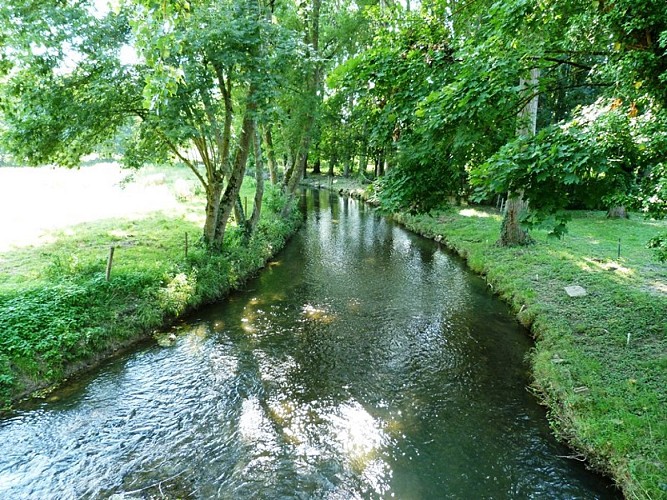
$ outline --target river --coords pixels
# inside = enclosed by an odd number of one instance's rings
[[[510,315],[506,306],[490,294],[483,280],[469,272],[463,263],[433,243],[403,230],[358,202],[311,190],[302,199],[307,208],[304,227],[260,275],[227,300],[199,311],[174,328],[176,339],[170,346],[147,343],[52,393],[47,400],[20,407],[0,421],[0,499],[95,498],[313,498],[334,499],[369,498],[425,499],[448,498],[618,498],[609,481],[585,469],[550,433],[545,412],[527,388],[531,380],[525,358],[532,344],[528,333]]]

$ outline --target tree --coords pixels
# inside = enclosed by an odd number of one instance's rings
[[[154,0],[127,0],[118,11],[95,17],[86,2],[78,2],[62,9],[55,2],[36,5],[32,2],[3,7],[6,19],[17,27],[18,35],[10,54],[16,68],[3,87],[4,142],[15,155],[30,163],[53,162],[68,166],[75,165],[99,143],[113,136],[119,128],[131,121],[136,127],[123,160],[129,166],[139,166],[147,161],[177,160],[187,165],[204,187],[207,201],[203,240],[212,250],[221,251],[229,218],[237,199],[259,117],[272,97],[282,67],[292,55],[295,45],[290,32],[271,22],[269,8],[254,0],[222,1],[165,2]],[[141,59],[138,64],[124,65],[119,58],[121,48],[135,46]],[[31,26],[24,22],[32,17],[48,20]],[[66,65],[67,58],[75,60],[71,68]]]
[[[286,23],[295,31],[302,33],[304,48],[301,60],[289,70],[282,87],[297,91],[282,93],[278,100],[275,135],[277,146],[283,151],[287,166],[283,184],[285,191],[294,192],[304,174],[308,163],[318,166],[322,153],[322,135],[327,133],[323,129],[323,104],[330,94],[330,90],[325,83],[329,72],[334,65],[348,58],[367,42],[368,36],[366,27],[368,5],[373,2],[361,2],[353,0],[311,0],[299,4],[297,9],[285,14]]]
[[[507,200],[504,217],[501,227],[501,234],[498,242],[499,246],[517,246],[531,244],[533,240],[522,226],[521,220],[528,208],[527,204],[524,200],[524,190],[520,184],[516,190],[507,189]],[[521,79],[519,86],[521,94],[527,94],[531,97],[520,111],[517,120],[517,136],[522,137],[531,137],[535,135],[537,124],[538,100],[539,94],[534,90],[538,88],[539,70],[533,68],[530,72],[530,81]]]
[[[311,63],[305,74],[306,85],[302,97],[305,102],[306,107],[299,107],[301,128],[297,147],[291,164],[285,175],[284,186],[288,193],[294,193],[306,170],[308,157],[315,127],[316,114],[318,109],[319,99],[318,93],[322,86],[323,67],[319,59],[320,21],[321,0],[311,0],[310,8],[306,11],[305,20],[305,41],[309,52],[308,57]]]
[[[391,51],[400,44],[400,21],[386,36],[389,42],[369,49],[341,68],[350,78],[338,88],[353,94],[358,107],[366,104],[368,129],[384,131],[383,143],[395,146],[394,165],[380,192],[381,203],[389,210],[405,209],[426,211],[449,198],[466,196],[473,187],[476,201],[487,200],[498,194],[523,192],[532,209],[525,223],[530,225],[555,215],[554,235],[565,231],[564,208],[582,206],[597,208],[636,203],[639,196],[646,206],[659,207],[661,198],[645,185],[658,186],[662,161],[658,148],[646,147],[649,123],[662,123],[667,39],[666,12],[657,1],[624,0],[617,2],[590,2],[575,0],[501,2],[440,0],[421,6],[421,16],[444,28],[439,40],[451,49],[451,60],[445,66],[419,72],[415,65],[409,70],[415,81],[437,82],[432,88],[405,93],[405,89],[416,90],[412,80],[401,81],[400,68],[408,66],[409,52]],[[542,103],[535,119],[537,133],[533,139],[516,133],[515,116],[538,95]],[[400,82],[398,93],[382,87],[366,70],[377,60],[376,70],[391,82]],[[400,140],[392,144],[388,138],[391,121],[400,117]],[[522,91],[517,83],[534,69],[541,77]],[[412,29],[405,39],[427,40],[424,30]],[[570,141],[579,135],[589,151]],[[389,118],[383,130],[374,125],[383,123],[374,117]],[[377,95],[377,106],[367,97]]]
[[[657,201],[663,198],[654,194],[646,196],[647,177],[653,187],[663,184],[659,179],[664,156],[659,123],[663,123],[664,89],[655,79],[655,75],[664,75],[667,62],[656,33],[664,33],[666,14],[652,2],[616,2],[600,6],[604,2],[582,5],[572,2],[563,1],[553,4],[559,14],[570,12],[572,20],[566,32],[571,36],[557,49],[549,32],[549,51],[542,49],[538,57],[533,57],[548,74],[548,65],[555,64],[575,69],[587,78],[575,86],[589,89],[587,94],[571,102],[569,111],[552,116],[552,124],[542,122],[543,128],[534,139],[509,141],[488,159],[473,169],[473,183],[478,189],[478,200],[509,189],[523,189],[533,212],[527,222],[532,225],[553,217],[553,234],[560,235],[565,231],[567,219],[564,209],[574,206],[594,208],[630,206],[639,207],[636,197]],[[555,96],[553,89],[564,88],[574,83],[570,80],[539,85],[538,93]],[[589,20],[588,49],[572,36],[582,25],[582,20]],[[628,12],[636,13],[635,17],[627,17]],[[644,206],[647,213],[654,213]]]
[[[329,134],[335,137],[342,137],[341,125],[360,132],[355,141],[363,152],[368,148],[376,153],[376,175],[383,174],[385,161],[392,165],[384,182],[382,199],[384,208],[389,211],[403,208],[420,209],[442,200],[442,192],[457,192],[460,185],[456,175],[444,175],[437,169],[440,165],[438,144],[426,138],[428,132],[419,128],[424,116],[418,104],[446,81],[452,61],[452,50],[446,40],[446,26],[437,18],[426,19],[416,13],[408,16],[399,11],[388,16],[379,16],[374,19],[376,32],[373,46],[339,66],[331,75],[328,82],[335,94],[327,101],[338,104],[340,116],[329,125],[334,128]],[[438,179],[446,181],[439,184]]]

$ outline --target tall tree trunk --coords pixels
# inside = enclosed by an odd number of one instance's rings
[[[268,161],[269,171],[271,184],[275,186],[278,182],[278,167],[275,152],[273,145],[272,134],[270,125],[265,125],[265,139]]]
[[[383,176],[385,172],[385,155],[384,151],[381,151],[377,159],[376,168],[376,177],[378,178]]]
[[[308,78],[307,89],[307,98],[311,103],[306,114],[303,131],[298,150],[298,160],[294,169],[291,170],[289,177],[286,175],[284,183],[288,193],[292,195],[296,190],[305,173],[310,146],[312,141],[314,132],[316,107],[320,105],[320,100],[317,94],[322,85],[322,69],[321,64],[318,60],[315,64],[313,72]],[[312,4],[311,17],[308,23],[308,29],[306,40],[311,46],[315,58],[319,57],[320,16],[321,0],[312,0]]]
[[[261,144],[261,138],[257,126],[253,135],[254,139],[255,171],[256,186],[253,211],[248,223],[249,235],[253,234],[257,226],[261,215],[262,204],[264,189],[264,174]]]
[[[352,155],[347,151],[346,150],[344,153],[343,164],[343,176],[347,179],[350,175],[351,156]]]
[[[328,175],[329,177],[333,177],[335,168],[337,166],[338,162],[338,155],[336,150],[335,149],[329,161]]]
[[[215,235],[212,246],[214,250],[221,251],[223,246],[225,234],[230,215],[238,198],[249,154],[251,142],[254,132],[254,118],[255,106],[249,98],[237,147],[231,173],[228,179],[227,185],[221,199],[217,224]]]
[[[307,167],[308,163],[309,151],[305,151],[307,152],[302,152],[300,158],[300,165],[302,165],[301,179],[303,179],[307,177]],[[309,144],[307,148],[310,148]]]
[[[527,208],[526,204],[522,199],[520,194],[516,194],[512,197],[508,198],[504,217],[501,226],[501,231],[499,243],[502,246],[517,246],[530,244],[533,241],[529,234],[521,226],[521,218],[524,212]]]
[[[288,159],[288,163],[286,166],[285,174],[283,179],[282,186],[284,191],[287,192],[288,190],[289,183],[291,179],[294,175],[294,173],[297,168],[296,156],[290,155]]]
[[[239,193],[236,197],[233,208],[234,218],[238,227],[241,228],[244,233],[247,232],[246,221],[246,216],[242,201]]]
[[[290,195],[296,192],[297,187],[301,181],[306,170],[308,155],[308,150],[310,146],[311,138],[311,133],[307,133],[303,136],[300,148],[298,165],[297,163],[291,170],[291,175],[285,180],[287,181],[286,185],[287,191]],[[312,125],[307,128],[312,129]]]
[[[321,162],[319,150],[320,144],[319,138],[315,144],[315,148],[316,158],[314,163],[313,164],[312,174],[321,174]]]
[[[206,191],[206,200],[204,232],[203,236],[205,244],[210,246],[213,244],[215,237],[215,233],[218,221],[220,202],[223,190],[223,185],[222,181],[210,179]]]
[[[526,230],[522,227],[521,222],[524,213],[527,209],[527,205],[522,198],[523,194],[522,190],[508,193],[508,197],[505,215],[502,224],[500,238],[498,242],[499,246],[517,246],[524,245],[534,242]],[[534,135],[536,131],[536,127],[538,104],[538,97],[535,91],[537,87],[539,76],[539,69],[531,69],[530,87],[527,87],[525,80],[521,79],[520,84],[521,92],[524,93],[528,91],[535,94],[520,111],[518,115],[517,135],[522,136]]]
[[[365,178],[366,174],[368,159],[367,152],[366,148],[363,148],[362,151],[361,156],[359,161],[358,170],[359,177]]]

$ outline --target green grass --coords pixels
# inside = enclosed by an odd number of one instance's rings
[[[276,193],[267,195],[262,220],[250,243],[244,243],[234,227],[229,228],[223,255],[213,256],[196,244],[202,230],[203,199],[195,194],[182,200],[180,211],[151,213],[140,218],[101,220],[65,228],[51,233],[48,238],[49,243],[14,249],[0,254],[0,408],[35,390],[61,382],[67,377],[162,327],[184,312],[221,297],[259,269],[287,240],[299,223],[298,211],[293,211],[293,217],[285,219],[275,214],[285,201]],[[255,182],[248,177],[241,192],[242,199],[248,198],[248,210],[252,209]],[[170,185],[188,173],[180,169],[164,169],[166,175],[160,181]],[[115,248],[110,282],[105,280],[105,274],[109,249],[112,244]],[[137,175],[143,178],[162,172],[154,169]],[[189,234],[189,252],[185,257],[185,233]]]
[[[533,231],[536,245],[520,248],[501,248],[495,244],[499,236],[501,217],[497,211],[475,207],[441,209],[428,215],[395,215],[396,220],[415,232],[437,239],[465,258],[472,269],[485,276],[490,287],[511,305],[520,321],[531,328],[535,338],[535,347],[531,356],[535,390],[549,409],[549,416],[554,432],[594,466],[612,476],[628,498],[667,498],[667,265],[657,261],[645,242],[667,228],[664,222],[647,221],[637,216],[627,220],[608,220],[603,212],[573,212],[568,235],[562,240],[548,239],[545,231]],[[584,286],[588,295],[578,298],[570,298],[563,289],[571,285]],[[619,238],[622,252],[618,258]],[[349,190],[349,181],[342,181]]]

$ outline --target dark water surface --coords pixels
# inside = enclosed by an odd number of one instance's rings
[[[310,192],[304,197],[309,209],[303,229],[271,265],[229,301],[203,310],[178,329],[178,338],[171,347],[147,346],[107,364],[95,373],[57,392],[50,401],[16,411],[0,422],[0,498],[161,498],[388,498],[411,499],[462,498],[614,498],[609,482],[587,471],[580,462],[561,457],[569,453],[550,436],[544,412],[526,388],[529,379],[524,358],[530,346],[529,336],[508,314],[507,307],[488,293],[483,281],[431,242],[410,234],[353,201],[342,200],[327,193]]]

